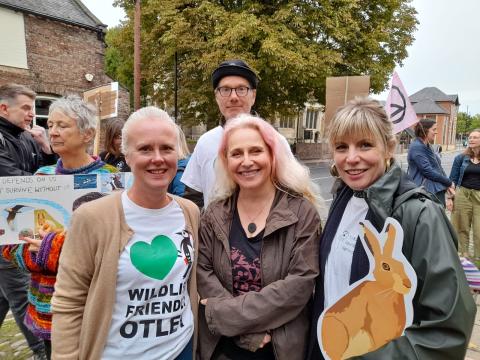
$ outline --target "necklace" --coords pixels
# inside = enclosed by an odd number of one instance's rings
[[[255,233],[257,229],[257,226],[254,221],[255,221],[258,216],[262,213],[270,202],[270,199],[268,199],[265,204],[262,208],[255,216],[250,218],[245,212],[245,214],[249,219],[249,224],[248,222],[247,229],[250,234],[251,234]]]

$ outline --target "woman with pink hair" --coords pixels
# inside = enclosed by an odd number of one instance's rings
[[[201,359],[303,359],[310,319],[307,304],[312,295],[315,278],[318,273],[318,252],[320,232],[319,199],[314,185],[310,180],[308,170],[292,156],[285,142],[272,126],[260,118],[249,115],[242,115],[227,122],[216,162],[217,180],[213,198],[205,212],[201,222],[197,282],[202,305],[199,311],[199,353]]]

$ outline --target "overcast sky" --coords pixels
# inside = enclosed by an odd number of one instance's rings
[[[460,110],[472,114],[480,114],[480,21],[477,17],[480,13],[480,0],[458,0],[454,2],[447,0],[413,0],[412,3],[418,13],[417,17],[420,23],[414,35],[415,40],[412,46],[408,48],[409,57],[404,60],[403,66],[396,69],[409,95],[425,87],[435,86],[448,95],[457,94],[461,103]],[[113,0],[82,0],[85,4],[101,21],[110,26],[116,26],[124,16],[123,10],[113,7]],[[385,92],[376,97],[385,100],[389,93]]]

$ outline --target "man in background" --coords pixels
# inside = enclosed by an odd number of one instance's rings
[[[19,176],[32,175],[40,166],[55,163],[55,156],[52,152],[46,136],[45,129],[39,126],[32,125],[35,109],[35,92],[21,85],[7,84],[0,87],[0,176]],[[10,308],[18,326],[24,335],[30,348],[34,354],[34,359],[46,359],[43,341],[34,336],[23,323],[28,302],[27,295],[28,286],[30,279],[29,275],[15,267],[9,262],[0,257],[0,328]]]
[[[186,185],[184,197],[193,201],[201,208],[207,205],[209,197],[215,182],[215,175],[214,166],[223,132],[223,126],[231,119],[243,113],[250,113],[255,101],[258,82],[258,78],[254,71],[243,61],[237,59],[222,62],[213,72],[211,77],[216,101],[222,116],[222,120],[220,125],[208,131],[199,138],[198,142],[181,179],[182,182]]]

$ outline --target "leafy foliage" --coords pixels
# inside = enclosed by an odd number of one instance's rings
[[[264,1],[220,0],[200,1],[178,0],[142,0],[142,74],[145,93],[160,104],[173,107],[174,56],[178,53],[178,91],[179,107],[183,123],[192,124],[202,122],[216,124],[219,115],[212,92],[210,74],[218,64],[226,59],[241,58],[254,68],[260,78],[255,110],[267,118],[277,113],[291,114],[301,107],[307,99],[313,97],[323,102],[325,95],[325,80],[326,76],[370,75],[372,92],[378,93],[384,89],[396,64],[400,64],[407,56],[406,47],[412,43],[417,21],[409,0],[310,0],[298,1],[272,0]],[[109,74],[130,86],[133,68],[133,0],[117,0],[116,5],[125,8],[129,19],[118,28],[110,30],[107,38],[108,46]]]
[[[457,116],[457,134],[468,135],[472,130],[480,128],[480,114],[474,115],[470,115],[467,113],[463,112],[459,112]]]

